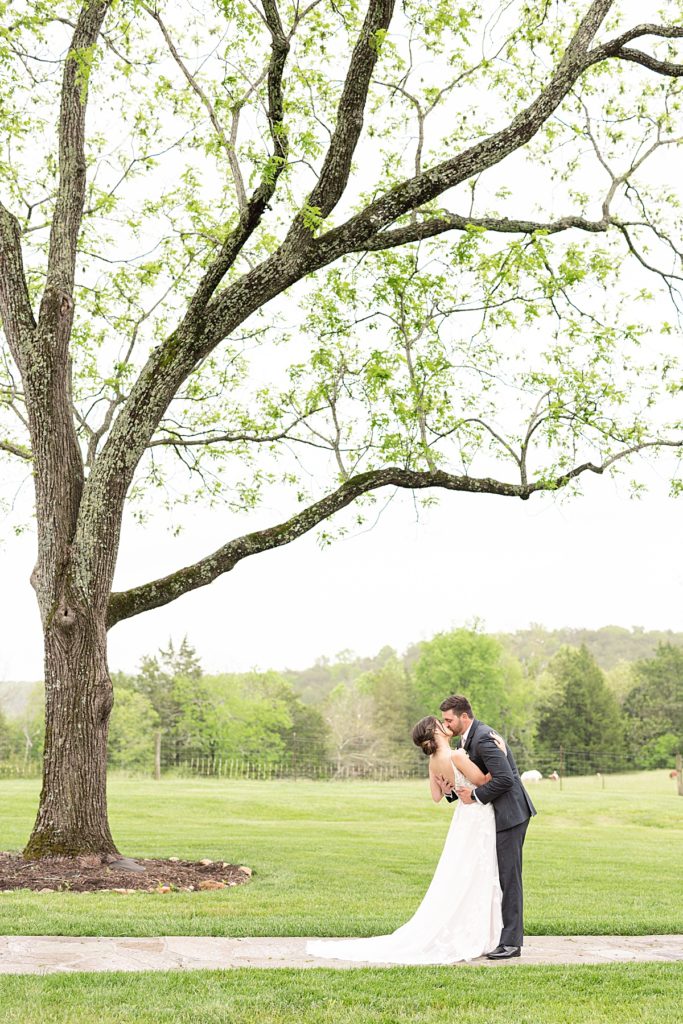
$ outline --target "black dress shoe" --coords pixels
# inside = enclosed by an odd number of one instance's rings
[[[510,946],[501,944],[492,951],[486,955],[488,959],[497,960],[504,960],[522,956],[521,955],[521,947],[515,946]]]

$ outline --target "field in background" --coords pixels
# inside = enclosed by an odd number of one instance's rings
[[[386,782],[232,781],[213,779],[165,779],[160,782],[114,777],[109,784],[112,829],[121,851],[133,856],[222,859],[254,868],[252,883],[236,890],[194,894],[0,894],[0,932],[12,934],[72,934],[361,935],[390,931],[407,919],[420,901],[439,856],[452,811],[444,804],[432,804],[423,781]],[[526,923],[529,934],[626,934],[683,933],[683,875],[680,870],[683,802],[665,771],[614,776],[567,779],[562,790],[547,779],[530,790],[540,812],[530,827],[525,851]],[[35,780],[0,781],[0,848],[18,851],[28,836],[37,804],[38,784]]]

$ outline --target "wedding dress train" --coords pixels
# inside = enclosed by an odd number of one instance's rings
[[[502,928],[501,895],[497,867],[495,818],[492,805],[464,804],[458,800],[441,856],[426,894],[412,918],[392,934],[365,938],[308,941],[305,951],[317,957],[359,962],[411,965],[443,965],[479,957],[498,946]],[[456,786],[471,786],[456,769]]]

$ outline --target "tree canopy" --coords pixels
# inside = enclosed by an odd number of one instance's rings
[[[0,173],[3,195],[3,320],[7,340],[0,403],[7,416],[0,446],[7,455],[34,461],[24,376],[43,373],[32,309],[42,300],[41,331],[63,316],[72,367],[70,397],[86,480],[76,509],[78,542],[92,551],[82,572],[113,571],[114,553],[95,557],[100,529],[172,477],[167,503],[198,498],[252,510],[269,488],[287,486],[306,510],[281,527],[237,539],[193,567],[110,600],[109,623],[156,606],[229,570],[241,557],[288,541],[378,486],[439,486],[527,497],[539,488],[557,487],[661,438],[667,417],[651,413],[653,395],[680,385],[669,353],[643,358],[641,341],[672,329],[680,279],[680,216],[667,156],[680,142],[679,3],[664,4],[660,24],[632,23],[634,4],[602,2],[555,5],[405,2],[253,4],[216,0],[190,5],[44,0],[3,6],[6,28],[0,46],[7,137]],[[637,308],[664,294],[674,300],[669,312]],[[487,476],[497,464],[504,474],[498,482]]]

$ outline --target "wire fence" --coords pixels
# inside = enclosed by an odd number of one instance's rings
[[[379,782],[426,777],[428,771],[426,759],[405,760],[401,762],[374,761],[361,758],[341,760],[329,759],[312,760],[290,756],[278,761],[197,753],[181,757],[161,758],[157,766],[152,763],[111,765],[113,769],[134,777],[211,777],[220,779],[269,781],[279,779],[344,780],[365,780]],[[520,772],[531,771],[540,773],[541,777],[560,781],[565,778],[594,776],[598,781],[606,777],[657,767],[666,767],[673,774],[677,766],[677,759],[673,758],[668,766],[641,764],[633,755],[602,755],[593,751],[561,748],[537,754],[523,754],[517,759]],[[0,778],[7,779],[40,778],[42,766],[38,758],[13,757],[0,760]]]
[[[408,764],[351,762],[341,763],[328,760],[310,761],[296,759],[276,762],[264,762],[235,758],[200,757],[183,760],[178,764],[162,769],[162,774],[200,775],[231,779],[259,779],[266,780],[296,778],[320,780],[367,779],[373,781],[385,781],[425,777],[427,773],[426,763],[417,762]]]

